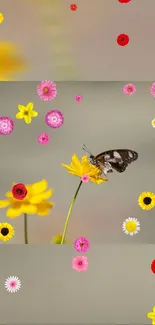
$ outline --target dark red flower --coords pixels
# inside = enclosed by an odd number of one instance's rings
[[[27,193],[27,190],[24,184],[20,183],[15,185],[12,187],[12,193],[14,198],[18,200],[22,200],[26,197]]]
[[[118,34],[117,41],[118,45],[122,46],[126,46],[129,42],[129,36],[125,34],[120,34],[119,36]]]
[[[155,272],[155,260],[153,260],[151,264],[151,269],[154,274]]]
[[[127,3],[131,1],[132,0],[117,0],[121,3]]]
[[[76,4],[72,4],[71,3],[70,8],[72,11],[76,11],[77,9],[77,5]]]

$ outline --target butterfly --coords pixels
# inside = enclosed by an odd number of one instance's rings
[[[120,173],[124,172],[130,163],[131,163],[137,160],[138,158],[138,153],[132,150],[128,149],[119,149],[109,150],[99,154],[96,156],[92,155],[88,148],[84,145],[83,146],[83,150],[85,150],[90,155],[89,157],[90,163],[94,165],[100,169],[101,173],[102,173],[106,176],[108,173],[112,173],[114,170]]]

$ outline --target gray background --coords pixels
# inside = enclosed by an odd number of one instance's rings
[[[5,18],[4,22],[0,26],[0,39],[15,42],[20,48],[20,52],[29,64],[29,69],[24,73],[15,76],[17,80],[33,80],[50,79],[52,74],[52,80],[81,80],[85,81],[89,80],[114,81],[125,80],[148,81],[153,80],[155,74],[154,59],[155,48],[154,33],[155,0],[133,0],[128,4],[123,5],[116,0],[76,0],[79,9],[75,12],[70,11],[69,7],[72,1],[68,0],[12,0],[1,0],[0,5],[0,9],[3,13]],[[129,45],[123,48],[116,45],[116,37],[121,33],[125,33],[129,35],[131,40]]]
[[[46,178],[49,184],[54,190],[53,199],[55,206],[48,217],[29,216],[29,243],[43,244],[50,243],[51,238],[54,234],[62,232],[69,205],[79,183],[79,178],[72,176],[61,166],[61,162],[69,164],[72,156],[75,152],[80,158],[86,153],[81,149],[84,142],[95,155],[108,149],[128,148],[135,150],[139,153],[138,161],[130,165],[124,174],[114,173],[110,176],[108,182],[98,185],[92,183],[84,184],[81,189],[74,207],[68,231],[68,240],[75,240],[77,236],[85,235],[94,243],[134,243],[155,244],[154,230],[155,222],[153,210],[147,212],[140,209],[137,202],[139,194],[144,191],[155,191],[155,175],[154,171],[155,159],[154,143],[155,139],[155,131],[150,122],[155,116],[155,104],[154,99],[150,94],[151,83],[136,83],[137,91],[132,97],[124,96],[122,89],[126,82],[113,83],[93,82],[57,83],[58,94],[55,100],[47,102],[41,101],[36,93],[37,82],[0,83],[1,116],[11,116],[15,121],[15,130],[10,136],[0,136],[1,157],[0,164],[1,168],[0,181],[0,199],[4,198],[5,193],[12,187],[12,182],[21,182],[27,184]],[[31,125],[26,125],[23,120],[15,119],[18,104],[26,104],[31,101],[34,103],[34,107],[39,113],[38,117],[33,119]],[[59,109],[64,113],[65,124],[59,129],[53,130],[46,125],[44,119],[46,112],[52,109]],[[132,238],[124,234],[121,229],[123,221],[129,217],[137,217],[141,224],[141,232]],[[5,217],[5,209],[0,209],[0,221],[10,220],[16,229],[16,234],[10,244],[23,243],[23,216],[12,220]],[[50,143],[46,146],[38,145],[37,138],[41,132],[48,132],[51,137]],[[81,103],[76,103],[75,98],[78,93],[84,97]]]
[[[62,231],[66,214],[73,195],[79,183],[79,179],[68,174],[61,166],[61,162],[69,163],[73,153],[79,154],[79,158],[84,154],[80,147],[85,142],[92,152],[96,154],[107,149],[118,148],[128,148],[136,150],[139,154],[138,162],[132,164],[122,175],[116,173],[110,176],[108,182],[101,185],[88,183],[84,185],[80,192],[72,214],[67,236],[68,240],[73,241],[79,236],[83,235],[89,238],[91,247],[88,253],[89,261],[89,268],[87,272],[80,274],[71,269],[71,260],[76,254],[72,246],[66,245],[62,247],[55,245],[29,246],[9,244],[23,244],[23,216],[12,220],[6,218],[4,209],[0,209],[0,222],[8,221],[13,224],[16,232],[14,238],[9,242],[1,247],[0,297],[2,301],[0,311],[0,324],[124,324],[150,324],[150,320],[146,319],[146,313],[152,310],[154,303],[154,276],[151,272],[150,265],[154,257],[154,245],[147,245],[155,243],[154,230],[155,223],[153,210],[147,212],[140,209],[137,203],[137,196],[143,191],[154,191],[154,167],[155,163],[154,144],[155,131],[151,125],[151,121],[155,116],[154,100],[149,91],[151,83],[136,83],[137,92],[130,98],[123,94],[122,89],[126,82],[111,83],[93,82],[57,83],[58,94],[55,100],[48,102],[41,102],[35,93],[38,82],[16,82],[12,83],[0,83],[1,116],[11,116],[15,121],[15,131],[9,136],[0,136],[0,142],[1,152],[0,199],[4,199],[4,194],[11,186],[13,181],[17,182],[30,183],[44,178],[48,180],[50,187],[54,188],[53,200],[56,205],[48,217],[29,216],[29,244],[50,244],[51,236]],[[30,101],[34,102],[34,109],[39,110],[39,116],[33,119],[31,125],[26,125],[23,120],[15,120],[18,104],[26,104]],[[51,109],[59,109],[64,113],[65,123],[60,129],[52,130],[45,124],[44,119],[46,112]],[[129,217],[137,217],[141,224],[141,232],[132,238],[125,235],[121,229],[123,220]],[[7,293],[4,288],[5,278],[11,275],[19,276],[22,282],[22,289],[15,295]],[[37,143],[37,136],[42,132],[48,132],[52,138],[48,146],[42,146]],[[81,94],[84,98],[80,104],[75,101],[76,94]]]
[[[146,316],[147,312],[151,311],[154,304],[154,279],[155,275],[150,271],[150,264],[154,256],[154,245],[107,245],[92,245],[87,255],[89,259],[89,269],[84,273],[79,273],[72,270],[71,265],[72,257],[76,255],[75,251],[69,245],[57,246],[5,246],[1,253],[0,291],[1,303],[1,311],[0,324],[45,324],[62,324],[71,325],[90,324],[95,325],[102,324],[150,324],[152,320],[148,320]],[[15,294],[10,294],[4,290],[4,283],[6,276],[15,275],[19,277],[22,282],[22,286],[19,292]]]

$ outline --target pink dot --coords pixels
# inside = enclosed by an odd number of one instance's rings
[[[82,97],[81,95],[76,95],[75,99],[76,99],[77,102],[81,102],[83,98]]]
[[[83,175],[81,178],[82,182],[84,183],[88,183],[89,181],[89,177],[87,175]]]
[[[16,284],[13,280],[10,284],[11,287],[15,287],[16,285]]]

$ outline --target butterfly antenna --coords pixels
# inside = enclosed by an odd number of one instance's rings
[[[92,154],[85,144],[83,144],[82,149],[91,155],[92,155]]]

